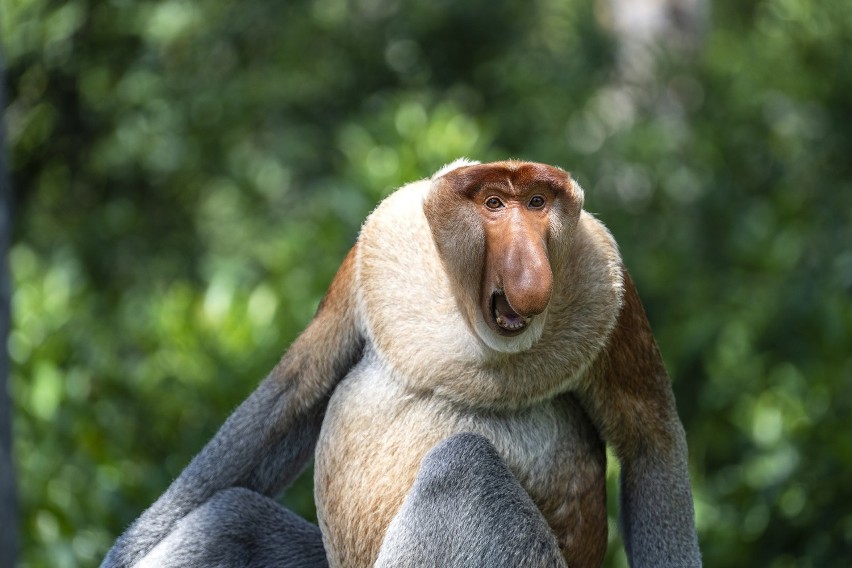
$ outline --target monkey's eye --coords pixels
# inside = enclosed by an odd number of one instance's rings
[[[539,195],[535,195],[530,199],[529,203],[529,207],[534,209],[538,209],[542,208],[545,204],[545,199]]]
[[[498,198],[493,196],[488,198],[485,202],[486,207],[492,210],[496,210],[502,208],[504,205],[502,201]]]

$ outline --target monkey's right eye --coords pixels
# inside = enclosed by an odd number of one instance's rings
[[[496,210],[501,208],[504,206],[502,202],[499,198],[495,197],[489,197],[485,202],[486,207],[492,210]]]

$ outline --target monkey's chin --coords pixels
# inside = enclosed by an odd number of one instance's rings
[[[483,315],[479,313],[474,323],[475,333],[486,346],[495,351],[505,353],[518,353],[528,350],[541,338],[544,328],[545,313],[540,314],[530,319],[528,324],[526,325],[514,335],[509,336],[498,333],[485,321]]]

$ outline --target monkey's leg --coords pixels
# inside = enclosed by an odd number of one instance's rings
[[[377,559],[376,568],[391,567],[566,567],[553,533],[543,517],[487,439],[478,435],[466,433],[452,436],[432,449],[424,459],[414,484],[399,512],[390,524]]]
[[[179,521],[171,532],[136,565],[140,568],[183,568],[190,567],[237,568],[284,566],[291,568],[323,568],[328,567],[319,528],[294,514],[267,497],[245,488],[230,488],[217,493],[212,498]]]

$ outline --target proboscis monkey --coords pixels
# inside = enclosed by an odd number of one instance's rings
[[[268,377],[236,411],[161,498],[119,538],[102,566],[326,566],[600,566],[607,543],[604,443],[610,445],[621,464],[621,525],[631,566],[700,566],[685,442],[670,383],[638,296],[608,229],[583,209],[583,191],[565,170],[519,160],[482,164],[461,160],[392,194],[370,215],[311,323]],[[290,484],[313,454],[319,531],[269,499]]]

